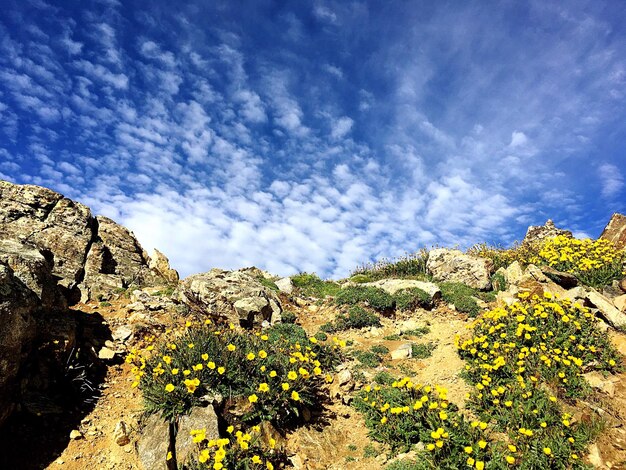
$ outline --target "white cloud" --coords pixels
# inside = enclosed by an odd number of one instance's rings
[[[598,172],[601,182],[601,193],[603,197],[610,198],[618,194],[624,187],[624,177],[618,167],[609,163],[603,163],[598,168]]]
[[[99,64],[95,64],[86,60],[74,61],[76,68],[83,71],[91,77],[111,85],[118,89],[127,89],[129,81],[128,76],[122,73],[116,73],[112,72],[107,68]]]
[[[340,139],[346,136],[351,130],[354,122],[351,118],[345,116],[335,120],[332,122],[331,137],[334,139]]]
[[[519,131],[515,131],[512,133],[511,140],[509,146],[513,148],[523,146],[527,144],[528,140],[527,136],[523,132]]]

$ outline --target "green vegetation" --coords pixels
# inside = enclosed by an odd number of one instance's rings
[[[380,354],[385,354],[389,353],[389,349],[383,345],[373,345],[370,349],[373,353]]]
[[[466,313],[472,317],[476,317],[480,313],[480,308],[473,297],[477,295],[478,291],[464,284],[453,282],[442,282],[439,286],[442,293],[442,297],[445,302],[454,304],[457,310],[458,311]]]
[[[351,306],[347,315],[343,314],[338,315],[333,322],[327,323],[320,328],[322,332],[331,333],[351,329],[358,329],[372,326],[377,327],[381,326],[379,316],[359,306]]]
[[[376,287],[354,286],[350,286],[340,290],[335,296],[335,303],[338,305],[350,305],[363,304],[376,310],[383,311],[390,310],[395,307],[395,301],[393,297],[382,289]]]
[[[432,355],[432,351],[437,347],[433,342],[423,344],[417,344],[413,343],[411,346],[412,352],[412,358],[419,359],[426,359]]]
[[[385,259],[358,267],[354,270],[350,279],[354,282],[369,282],[381,279],[390,278],[410,278],[424,280],[429,279],[426,270],[426,263],[428,256],[428,251],[424,248],[415,253],[407,254],[405,256],[391,260]]]
[[[341,286],[337,283],[333,281],[326,281],[319,278],[316,274],[305,273],[301,273],[294,276],[291,279],[294,285],[302,295],[310,297],[323,298],[327,296],[334,296],[341,290]]]
[[[428,293],[421,289],[417,288],[410,288],[401,290],[395,293],[393,297],[395,301],[396,310],[414,310],[419,307],[426,308],[432,308],[431,299]]]
[[[364,366],[370,368],[378,366],[383,360],[381,356],[373,352],[369,351],[354,351],[353,354],[356,359]]]
[[[287,310],[282,312],[281,317],[283,323],[286,323],[295,324],[297,319],[296,314],[291,311]]]

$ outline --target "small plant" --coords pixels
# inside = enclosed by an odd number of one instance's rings
[[[370,349],[373,353],[378,354],[385,354],[389,353],[389,349],[383,345],[373,345]]]
[[[414,310],[419,307],[426,308],[432,307],[431,298],[424,290],[418,288],[402,289],[395,293],[393,297],[395,301],[396,308],[399,310]]]
[[[382,358],[377,354],[373,352],[369,351],[354,351],[354,356],[363,366],[372,368],[378,366],[382,362]]]
[[[411,344],[412,354],[412,358],[419,359],[425,359],[431,356],[433,351],[436,347],[435,343],[430,342],[425,344],[414,344],[416,343]]]
[[[426,280],[429,279],[426,268],[426,262],[428,258],[428,251],[425,249],[421,249],[414,253],[406,253],[403,257],[392,259],[384,259],[357,267],[352,274],[351,280],[358,276],[368,279],[367,282],[388,278],[410,278]]]
[[[106,301],[101,301],[99,305],[101,307],[109,307],[113,305],[110,302]]]
[[[353,444],[350,444],[347,446],[348,450],[353,451],[353,452],[357,450],[358,448],[357,446]]]
[[[276,292],[279,292],[280,290],[272,279],[269,279],[261,275],[258,276],[254,278],[260,283],[260,284],[269,289]]]
[[[368,327],[377,327],[381,326],[380,319],[377,315],[359,306],[351,306],[347,315],[343,314],[338,315],[333,322],[324,324],[320,328],[322,332],[331,333],[351,329],[358,329]]]
[[[374,445],[370,443],[368,443],[364,448],[363,453],[363,457],[366,458],[373,458],[377,456],[378,456],[378,451]]]
[[[480,308],[473,297],[477,295],[477,291],[466,285],[461,283],[451,282],[444,282],[439,285],[442,293],[442,297],[444,301],[453,304],[458,311],[466,313],[471,317],[476,317],[480,312]]]
[[[295,313],[291,311],[287,310],[282,312],[281,317],[283,323],[294,324],[296,323],[297,317]]]
[[[332,281],[325,281],[321,279],[315,274],[306,273],[302,273],[292,277],[291,279],[294,285],[302,295],[323,299],[327,296],[334,296],[341,290],[341,286],[337,283]]]
[[[496,292],[505,291],[507,287],[505,278],[504,277],[501,273],[495,273],[491,278],[491,283],[494,291]]]
[[[393,297],[382,289],[374,287],[358,286],[350,286],[340,290],[335,297],[335,303],[338,305],[352,305],[363,304],[379,311],[392,310],[395,306],[395,301]]]

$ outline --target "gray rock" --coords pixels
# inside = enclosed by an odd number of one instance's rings
[[[259,325],[264,321],[275,323],[280,321],[280,315],[282,311],[280,301],[274,292],[261,284],[258,280],[244,272],[238,271],[226,271],[218,269],[214,269],[209,272],[190,276],[183,280],[179,286],[180,300],[187,305],[194,311],[201,314],[215,315],[226,319],[234,324],[245,326]]]
[[[130,443],[130,433],[128,427],[125,422],[120,420],[116,425],[114,429],[113,435],[113,439],[116,444],[120,446],[124,446]]]
[[[180,418],[176,438],[176,455],[178,463],[182,463],[191,458],[192,454],[197,448],[197,444],[194,443],[191,434],[191,430],[205,429],[207,439],[219,439],[218,419],[213,407],[210,405],[206,407],[194,407],[189,414]]]
[[[391,360],[399,360],[408,359],[412,357],[412,347],[411,343],[404,343],[391,352]]]
[[[583,374],[583,376],[590,386],[605,393],[610,397],[614,397],[615,393],[615,383],[618,379],[611,377],[604,377],[604,375],[597,371],[594,371]]]
[[[101,359],[108,360],[115,358],[116,352],[105,346],[100,349],[98,353],[98,357]]]
[[[144,470],[167,470],[167,465],[166,460],[169,447],[169,425],[158,415],[154,414],[148,417],[142,430],[137,445],[137,451],[139,460]]]
[[[487,290],[491,287],[491,283],[490,279],[493,268],[493,264],[491,260],[484,258],[463,254],[460,250],[442,249],[430,250],[427,263],[427,270],[437,280],[463,283],[471,287],[483,290]]]
[[[30,352],[35,335],[35,323],[34,316],[41,304],[36,294],[26,286],[24,282],[17,278],[9,266],[0,261],[0,401],[0,424],[2,424],[11,413],[15,406],[14,398],[17,387],[17,375],[23,363]]]
[[[573,303],[577,302],[584,303],[587,295],[587,292],[583,286],[577,286],[566,291],[562,298],[569,299]]]
[[[514,285],[518,285],[521,280],[523,275],[523,271],[519,262],[515,261],[505,269],[503,274],[506,282],[507,286]]]
[[[168,282],[176,285],[179,280],[179,276],[178,272],[170,267],[169,261],[167,257],[157,249],[154,249],[152,256],[149,263],[149,267],[154,271],[158,273]]]
[[[112,332],[112,336],[113,340],[118,341],[124,341],[128,339],[132,334],[132,330],[128,327],[123,325],[117,328],[115,328]]]
[[[539,269],[541,269],[542,273],[563,288],[568,289],[578,286],[578,279],[573,274],[559,271],[549,266],[543,266]]]
[[[555,237],[560,235],[568,237],[572,237],[572,232],[570,231],[557,228],[552,220],[548,219],[544,226],[530,226],[522,243],[527,245],[532,244],[539,243],[547,239]]]
[[[608,240],[615,244],[618,249],[622,249],[626,248],[626,216],[618,213],[614,213],[600,236],[600,238]]]
[[[586,294],[586,298],[591,304],[597,308],[601,316],[614,328],[622,328],[626,326],[626,314],[621,312],[611,301],[590,287]]]
[[[292,281],[289,277],[285,277],[280,279],[274,282],[280,291],[288,295],[292,294],[294,289],[294,285]]]

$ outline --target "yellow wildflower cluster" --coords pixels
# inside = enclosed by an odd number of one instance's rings
[[[261,446],[260,437],[260,426],[252,426],[249,432],[236,431],[233,438],[207,439],[206,429],[191,430],[192,441],[199,445],[198,462],[207,468],[217,470],[232,468],[244,468],[252,470],[272,470],[276,467],[272,462],[272,457],[275,452],[276,441],[270,437],[265,448]],[[229,434],[234,433],[234,429],[231,425],[228,429]]]
[[[537,256],[529,260],[536,264],[547,264],[560,270],[573,273],[584,272],[601,269],[611,266],[617,261],[620,263],[624,256],[623,252],[616,249],[614,244],[608,240],[602,239],[593,240],[589,239],[578,239],[560,235],[547,240],[541,247]]]

